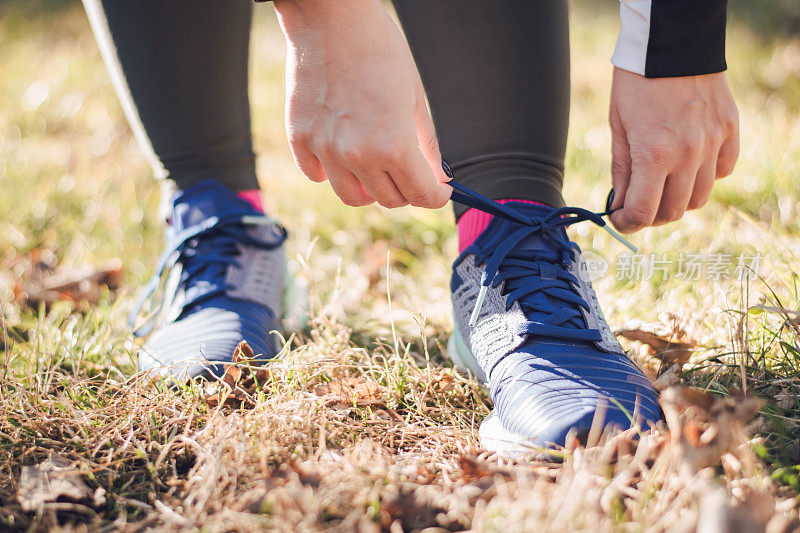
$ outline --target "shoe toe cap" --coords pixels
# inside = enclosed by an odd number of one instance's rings
[[[627,429],[637,424],[644,430],[661,417],[657,393],[647,378],[633,365],[599,365],[595,368],[578,365],[557,367],[532,365],[530,357],[515,354],[492,371],[491,392],[498,418],[509,433],[538,447],[564,446],[570,432],[583,441],[595,424],[602,424],[602,429]]]

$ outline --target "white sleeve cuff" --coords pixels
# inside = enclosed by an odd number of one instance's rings
[[[620,8],[621,28],[611,62],[618,68],[645,76],[647,52],[650,30],[650,23],[652,0],[620,0]]]

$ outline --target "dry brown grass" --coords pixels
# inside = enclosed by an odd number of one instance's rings
[[[58,361],[27,375],[6,371],[0,401],[0,435],[3,445],[0,460],[0,514],[5,528],[17,531],[49,530],[58,526],[74,530],[248,531],[268,529],[292,531],[413,531],[421,529],[495,531],[614,531],[620,529],[659,531],[791,531],[798,526],[793,493],[775,486],[752,451],[747,425],[761,404],[753,399],[733,397],[715,400],[696,390],[667,389],[661,397],[668,424],[638,439],[634,429],[622,434],[602,436],[596,447],[565,449],[561,463],[526,458],[508,459],[481,452],[476,441],[476,425],[488,411],[485,392],[473,381],[403,349],[381,348],[371,351],[353,346],[346,328],[328,320],[315,322],[307,339],[292,342],[294,349],[269,364],[259,387],[250,387],[245,410],[208,400],[230,393],[226,384],[192,384],[177,392],[140,375],[127,379],[93,363],[77,367]],[[42,504],[33,512],[23,512],[16,485],[22,465],[40,463],[53,454],[68,459],[90,487],[104,491],[104,504],[66,499]]]

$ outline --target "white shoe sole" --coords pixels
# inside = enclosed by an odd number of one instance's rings
[[[527,438],[521,435],[508,430],[503,426],[499,418],[493,410],[481,424],[479,430],[479,435],[481,446],[486,450],[505,455],[513,456],[516,455],[525,455],[533,453],[540,455],[546,455],[546,451],[540,447],[536,446]]]

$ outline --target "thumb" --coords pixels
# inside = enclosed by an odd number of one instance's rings
[[[419,148],[425,159],[433,171],[438,181],[445,184],[451,180],[445,173],[442,167],[442,158],[436,133],[432,119],[427,107],[424,91],[420,83],[418,92],[415,113],[415,121],[417,129]]]
[[[623,206],[631,177],[632,167],[632,162],[630,152],[630,147],[626,132],[617,112],[616,109],[612,109],[610,116],[610,125],[612,136],[612,158],[611,167],[612,185],[615,195],[610,209],[617,209]]]

